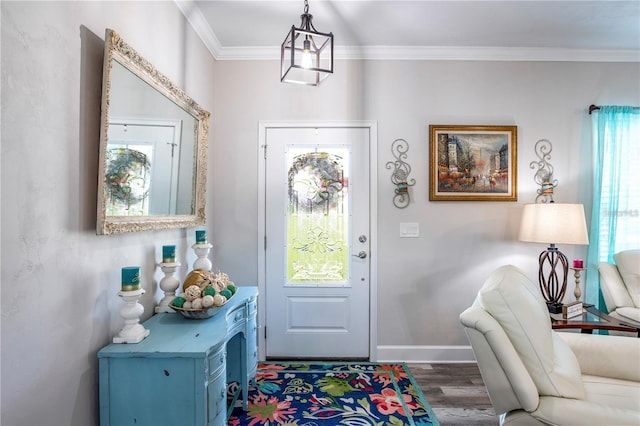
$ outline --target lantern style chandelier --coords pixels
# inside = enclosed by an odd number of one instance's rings
[[[318,32],[312,22],[313,17],[309,12],[308,0],[304,0],[304,12],[301,16],[300,28],[292,26],[281,47],[281,82],[293,83],[313,86],[317,86],[333,72],[333,34]]]

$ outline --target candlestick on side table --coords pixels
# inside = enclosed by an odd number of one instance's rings
[[[193,268],[194,270],[201,269],[210,271],[212,267],[212,263],[207,257],[210,251],[213,246],[207,242],[207,230],[196,230],[196,242],[192,247],[195,253],[198,258],[194,261]]]
[[[144,312],[144,307],[137,301],[146,291],[140,287],[140,267],[122,267],[122,283],[121,290],[117,293],[123,299],[125,303],[120,309],[120,315],[125,320],[125,324],[123,328],[116,337],[113,338],[113,343],[138,343],[148,336],[150,331],[146,329],[139,322],[139,318]]]
[[[574,271],[575,284],[574,295],[578,302],[581,296],[580,283],[581,277],[581,273],[584,269],[584,263],[582,259],[573,259],[573,265],[570,269]]]
[[[175,251],[175,245],[171,245],[169,246],[163,246],[162,251],[162,262],[158,264],[165,275],[160,281],[159,284],[160,289],[164,291],[164,296],[155,308],[155,313],[176,313],[170,306],[171,301],[175,298],[175,293],[181,283],[174,275],[175,271],[181,264],[180,262],[176,262]]]

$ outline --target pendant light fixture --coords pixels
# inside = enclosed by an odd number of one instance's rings
[[[304,12],[301,16],[301,23],[299,28],[292,26],[281,47],[281,82],[293,83],[313,86],[317,86],[327,77],[333,73],[333,34],[318,32],[311,21],[313,17],[309,12],[308,0],[304,0]]]

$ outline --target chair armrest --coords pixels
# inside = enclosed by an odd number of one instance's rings
[[[583,334],[581,333],[558,332],[557,334],[567,343],[576,356],[583,374],[634,381],[640,381],[640,345],[640,339],[632,337]]]
[[[616,266],[612,264],[604,262],[601,262],[598,266],[600,280],[600,284],[607,308],[608,311],[611,312],[620,307],[634,307],[633,302],[623,281]]]
[[[615,310],[618,315],[618,317],[624,321],[631,322],[635,323],[632,325],[640,324],[640,308],[630,307],[622,307]]]

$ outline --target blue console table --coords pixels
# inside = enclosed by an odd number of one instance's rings
[[[227,382],[238,382],[243,395],[243,407],[247,407],[247,391],[249,382],[255,378],[257,363],[257,324],[256,320],[258,291],[256,287],[238,287],[236,294],[211,318],[202,320],[186,319],[177,313],[166,313],[156,314],[144,323],[144,327],[150,330],[150,335],[138,344],[110,344],[99,351],[100,419],[101,426],[114,425],[156,426],[167,425],[225,425],[228,416],[227,407]]]

